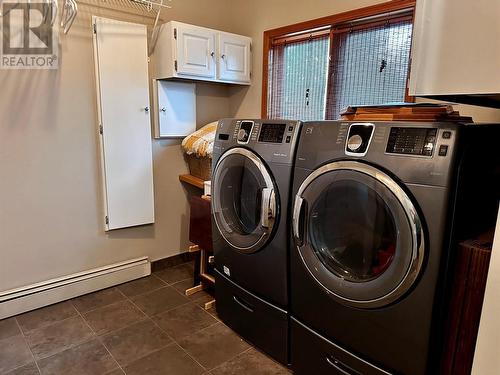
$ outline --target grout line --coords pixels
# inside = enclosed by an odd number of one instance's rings
[[[125,300],[130,300],[130,298],[122,292],[119,288],[120,285],[124,285],[123,284],[119,284],[115,287],[116,289],[122,296],[122,298],[123,296]],[[161,289],[160,287],[159,289]]]
[[[181,304],[175,306],[159,312],[155,314],[151,315],[153,316],[157,316],[175,309],[193,302],[195,302],[188,299],[186,299],[186,301],[181,303]],[[147,316],[149,317],[149,315],[142,310],[132,299],[129,299],[130,302],[135,306],[142,312]]]
[[[251,346],[242,352],[234,356],[220,364],[208,371],[211,372],[217,369],[227,363],[234,359],[235,359],[245,354],[254,348]]]
[[[186,337],[191,336],[197,333],[200,333],[202,331],[207,330],[207,329],[212,327],[218,324],[222,324],[225,325],[221,322],[217,321],[216,322],[208,326],[201,329],[186,336]]]
[[[192,355],[185,349],[176,341],[174,340],[175,345],[190,358],[202,368],[206,372],[208,372],[211,371],[204,366]]]
[[[156,278],[158,280],[167,285],[170,285],[167,283],[162,279],[156,275],[154,274],[156,273],[150,272],[152,273],[148,276],[151,277]]]
[[[112,354],[101,339],[101,337],[99,336],[85,319],[82,314],[78,311],[78,313],[80,317],[85,323],[91,331],[92,332],[94,336],[105,349],[121,371],[124,373],[126,373],[125,372],[114,356]]]
[[[202,367],[206,369],[209,373],[213,371],[216,368],[228,362],[245,353],[253,348],[253,345],[248,342],[247,341],[242,339],[239,335],[236,336],[246,343],[249,347],[241,352],[223,362],[217,366],[211,369],[208,369],[203,366]],[[221,324],[231,330],[232,333],[236,334],[233,330],[226,326],[224,323],[218,321],[213,324],[209,326],[199,330],[185,337],[188,337],[197,334],[214,326],[218,324]],[[180,344],[176,342],[188,355],[190,355]]]
[[[53,325],[64,321],[75,317],[79,314],[78,313],[77,309],[72,305],[74,304],[70,304],[73,309],[75,310],[75,314],[62,319],[50,322],[37,328],[30,329],[24,330],[23,329],[17,318],[17,317],[33,311],[44,309],[44,308],[68,301],[69,300],[65,300],[55,304],[46,306],[41,308],[29,311],[28,312],[16,315],[14,317],[19,328],[23,336],[25,336],[30,333],[35,331],[49,327]]]
[[[148,290],[147,292],[130,297],[127,296],[120,291],[125,297],[126,299],[130,300],[135,299],[139,297],[143,297],[144,296],[149,295],[160,290],[171,287],[170,285],[165,285],[157,289],[152,290]]]
[[[25,332],[22,329],[16,318],[16,322],[17,322],[23,336],[27,338],[30,335],[34,332],[49,328],[59,323],[61,323],[74,318],[78,317],[78,311],[76,314],[65,318],[60,320],[54,321],[50,323],[37,328],[32,329]]]
[[[133,305],[140,311],[145,315],[146,319],[152,322],[154,326],[155,326],[171,340],[169,343],[146,354],[145,355],[138,358],[131,362],[129,365],[157,351],[159,351],[171,345],[176,344],[178,345],[174,338],[158,325],[156,321],[154,320],[147,314],[138,306],[135,303],[132,299],[126,296],[125,296],[129,301]],[[202,368],[204,368],[203,365]],[[122,370],[125,372],[123,369]]]
[[[155,320],[154,320],[139,307],[135,302],[130,299],[128,300],[140,311],[145,315],[147,319],[148,319],[158,328],[163,332],[173,341],[174,341],[174,338],[170,335],[157,324]],[[155,315],[155,316],[163,313],[164,312]],[[166,310],[169,311],[171,310]]]
[[[64,346],[57,351],[41,356],[38,359],[35,355],[35,360],[36,362],[53,356],[67,350],[72,349],[85,343],[90,341],[95,338],[96,335],[92,329],[85,320],[80,314],[73,316],[60,321],[61,322],[74,318],[81,318],[85,325],[87,325],[90,330],[92,334],[93,335],[89,337],[74,343]],[[34,332],[36,330],[34,330],[30,332]]]
[[[172,341],[172,342],[168,344],[174,344],[178,347],[185,353],[195,362],[203,369],[208,370],[200,363],[189,353],[183,348],[180,345],[175,338],[168,334],[163,328],[159,326],[156,321],[146,314],[146,315],[151,322],[162,332],[166,334]],[[187,305],[187,303],[186,303],[160,313],[155,315],[156,316],[167,312],[179,307]],[[140,311],[144,313],[134,302],[134,301],[130,300],[130,302],[136,306]],[[152,352],[147,355],[154,353]],[[163,349],[162,347],[161,349],[157,349],[159,350]],[[140,357],[143,358],[145,357]]]
[[[78,313],[83,315],[99,309],[102,308],[115,304],[119,302],[123,302],[124,299],[123,299],[107,304],[97,307],[95,307],[85,311],[81,311],[74,305],[73,300],[80,297],[77,297],[70,300],[69,300],[71,303],[73,307],[77,312]],[[123,296],[124,296],[122,292],[115,286],[113,287],[107,288],[99,290],[80,296],[81,297],[82,297],[108,289],[116,289]],[[120,284],[116,286],[123,285],[121,284]]]
[[[125,299],[131,300],[135,298],[139,297],[152,293],[170,286],[170,285],[166,283],[162,280],[158,278],[162,283],[163,284],[159,287],[151,289],[149,289],[146,291],[142,293],[134,294],[136,295],[130,296],[126,295],[124,292],[119,289],[119,285],[120,286],[125,284],[121,284],[117,285],[116,289],[120,292]],[[147,277],[151,277],[153,276],[149,276]]]
[[[112,331],[107,332],[101,335],[95,335],[99,341],[105,348],[115,362],[124,374],[126,374],[124,369],[113,355],[106,345],[102,340],[104,337],[116,332],[123,330],[141,322],[149,320],[156,326],[161,329],[148,315],[127,296],[117,288],[120,293],[124,296],[124,300],[118,301],[121,302],[126,301],[132,304],[136,308],[144,315],[141,319],[126,326],[117,329]],[[169,337],[171,341],[167,344],[159,348],[153,350],[135,359],[135,360],[128,364],[129,365],[147,356],[168,346],[174,343],[174,341],[172,337],[162,330],[161,331],[163,332]],[[94,330],[89,326],[92,331]]]
[[[156,272],[157,273],[161,272],[165,270],[179,268],[182,266],[189,266],[187,267],[192,268],[187,263],[189,262],[185,262],[175,266],[167,268],[163,270]],[[188,278],[171,282],[169,282],[167,281],[160,277],[162,276],[154,275],[158,278],[169,285],[170,286],[180,281],[182,281],[188,279]],[[193,271],[194,273],[194,270]]]
[[[29,350],[31,354],[36,367],[39,373],[40,374],[41,374],[41,370],[40,369],[37,361],[26,337],[17,319],[17,317],[14,317],[14,319],[20,331],[24,341]],[[22,367],[23,366],[18,366],[20,367],[16,367],[15,369]]]

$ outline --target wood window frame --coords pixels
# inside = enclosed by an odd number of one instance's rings
[[[269,53],[274,41],[278,39],[284,39],[287,35],[299,33],[309,30],[314,30],[329,27],[333,29],[347,24],[360,19],[372,17],[388,13],[406,10],[410,10],[414,13],[416,0],[393,0],[387,2],[340,13],[294,24],[265,31],[263,37],[263,55],[261,113],[262,118],[267,118],[268,87],[269,65]],[[413,102],[415,98],[408,95],[408,81],[407,79],[406,88],[405,100]]]

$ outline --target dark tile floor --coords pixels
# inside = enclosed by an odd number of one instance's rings
[[[253,348],[217,319],[215,309],[205,311],[202,306],[212,298],[207,292],[200,292],[186,298],[184,290],[192,285],[193,266],[190,262],[158,271],[147,277],[0,321],[0,374],[20,375],[45,374],[85,374],[192,375],[202,374],[219,375],[280,375],[289,373],[286,369]]]

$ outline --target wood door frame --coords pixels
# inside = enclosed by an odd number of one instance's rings
[[[275,38],[283,37],[289,34],[302,32],[323,27],[330,27],[360,19],[380,15],[386,13],[410,9],[414,12],[416,0],[393,0],[387,2],[357,9],[298,23],[264,31],[263,39],[262,82],[261,113],[261,118],[267,118],[268,81],[269,69],[269,52],[272,47],[272,43]],[[406,95],[404,100],[413,101],[415,98]]]

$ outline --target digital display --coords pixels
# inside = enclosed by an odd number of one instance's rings
[[[388,153],[405,154],[423,156],[432,156],[436,143],[437,129],[427,128],[414,128],[392,127],[390,133],[386,151]]]
[[[259,138],[259,142],[282,143],[284,134],[286,129],[286,124],[263,123],[261,127]]]

